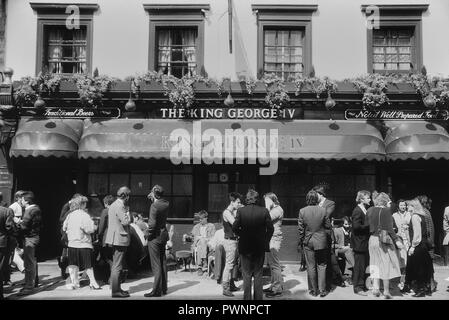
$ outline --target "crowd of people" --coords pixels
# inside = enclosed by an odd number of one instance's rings
[[[397,287],[404,294],[414,292],[413,297],[425,297],[436,290],[433,265],[434,227],[430,212],[431,200],[425,196],[395,202],[397,210],[392,212],[392,201],[387,193],[361,190],[356,195],[356,205],[351,215],[338,219],[334,218],[335,202],[326,198],[326,187],[319,185],[306,194],[306,206],[299,211],[298,222],[301,265],[300,271],[307,270],[308,291],[311,296],[326,297],[335,285],[343,286],[352,285],[354,294],[368,295],[368,287],[372,286],[372,296],[391,299],[392,279],[399,279]],[[62,251],[59,264],[68,289],[78,290],[82,278],[88,280],[90,289],[101,290],[98,277],[109,284],[112,298],[125,298],[131,295],[120,287],[127,277],[127,271],[146,264],[151,267],[154,278],[152,290],[143,296],[148,297],[160,297],[167,294],[167,261],[172,243],[173,228],[167,229],[169,202],[165,200],[163,186],[155,185],[148,196],[151,204],[147,223],[140,213],[129,212],[130,189],[125,186],[118,189],[116,197],[108,195],[103,198],[104,209],[98,222],[87,213],[88,198],[77,193],[62,208],[60,218]],[[245,196],[235,192],[229,193],[229,204],[223,211],[220,224],[208,223],[208,212],[202,210],[195,214],[198,219],[191,232],[183,237],[186,242],[190,240],[192,255],[200,276],[205,272],[210,273],[222,287],[222,295],[229,297],[234,296],[233,292],[240,290],[235,283],[239,278],[243,279],[244,300],[269,298],[282,296],[284,289],[280,252],[283,239],[282,224],[284,213],[278,198],[272,191],[260,198],[256,190],[250,188]],[[15,202],[8,208],[0,205],[0,298],[3,298],[3,284],[10,285],[10,267],[13,263],[25,276],[24,285],[19,294],[32,294],[39,283],[35,248],[39,243],[42,224],[42,215],[31,191],[18,191],[15,195]],[[264,261],[270,266],[270,285],[264,290],[262,280]],[[449,209],[444,214],[446,231],[449,235]],[[105,267],[102,273],[95,271],[102,262]]]

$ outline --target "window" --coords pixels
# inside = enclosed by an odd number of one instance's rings
[[[408,73],[421,69],[422,65],[421,16],[423,11],[427,10],[428,5],[377,5],[379,12],[379,25],[371,29],[367,29],[368,49],[368,72],[381,73]],[[362,11],[368,14],[367,6],[362,6]],[[371,7],[368,13],[372,14]]]
[[[312,63],[312,45],[311,47],[312,26],[311,22],[313,13],[317,10],[318,6],[314,5],[252,5],[252,10],[257,13],[258,29],[258,76],[269,73],[273,73],[287,80],[303,74],[307,74],[311,71]]]
[[[36,73],[45,72],[63,74],[69,74],[90,73],[92,68],[92,34],[93,12],[100,8],[95,4],[78,4],[74,5],[79,9],[79,25],[75,25],[66,26],[66,20],[70,14],[65,11],[73,13],[67,4],[30,3],[31,7],[38,13],[37,46]]]
[[[287,80],[302,74],[303,70],[303,42],[304,32],[301,30],[294,30],[266,29],[264,32],[264,73],[273,73]]]
[[[154,70],[177,77],[190,76],[205,73],[204,66],[204,12],[209,9],[209,5],[184,4],[182,5],[144,5],[144,9],[148,12],[150,17],[149,66],[149,70]]]
[[[192,76],[196,75],[197,65],[196,45],[198,33],[196,28],[157,28],[158,48],[158,61],[157,65],[159,73],[160,72],[180,78],[186,75]]]

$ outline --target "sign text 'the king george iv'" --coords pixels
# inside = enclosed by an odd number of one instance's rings
[[[187,110],[183,109],[161,108],[160,111],[160,117],[166,119],[190,118],[195,119],[294,119],[298,117],[296,109],[283,109],[282,110],[267,108],[195,108]]]

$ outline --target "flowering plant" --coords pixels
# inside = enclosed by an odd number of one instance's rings
[[[97,76],[93,77],[85,74],[78,74],[73,76],[72,80],[74,81],[78,89],[78,94],[81,102],[85,105],[95,107],[102,105],[102,100],[104,93],[110,90],[115,83],[118,79],[106,76]]]
[[[279,77],[274,74],[265,74],[262,79],[266,87],[267,95],[266,93],[265,99],[266,103],[272,108],[281,109],[287,106],[290,102],[290,98],[286,90],[283,78]]]
[[[445,108],[449,108],[449,80],[438,77],[429,77],[425,70],[420,74],[413,74],[408,76],[407,82],[415,88],[418,94],[420,94],[425,105],[430,108],[439,107]]]
[[[391,77],[383,76],[379,74],[370,74],[365,76],[359,77],[354,80],[352,80],[352,84],[356,87],[359,92],[363,94],[362,102],[364,108],[369,109],[375,109],[380,107],[385,104],[389,104],[389,100],[386,94],[389,82],[393,82],[392,81]]]
[[[19,88],[15,91],[14,97],[17,104],[23,106],[32,106],[33,104],[41,94],[51,94],[57,92],[59,89],[60,83],[63,78],[62,76],[57,74],[44,73],[40,72],[37,77],[23,77],[21,80],[21,84]]]

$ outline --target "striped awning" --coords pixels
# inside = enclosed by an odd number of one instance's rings
[[[385,141],[387,159],[391,160],[422,159],[449,159],[449,133],[440,125],[422,121],[388,121],[386,123],[389,129],[386,136]]]
[[[83,120],[65,119],[21,119],[19,123],[17,131],[12,141],[10,152],[10,157],[36,157],[40,156],[47,157],[57,157],[76,158],[78,150],[78,143],[82,133],[83,125]]]
[[[357,121],[299,120],[292,121],[246,120],[197,120],[193,121],[185,120],[151,119],[113,119],[109,120],[93,122],[85,119],[83,134],[79,143],[78,156],[83,159],[92,158],[164,158],[169,159],[173,152],[174,148],[182,146],[188,148],[187,153],[181,155],[191,159],[204,158],[204,151],[213,158],[235,158],[237,154],[237,147],[243,152],[245,158],[255,158],[260,159],[261,146],[266,146],[267,158],[271,150],[276,148],[280,159],[332,159],[383,160],[385,156],[384,142],[380,133],[374,126],[365,122]],[[243,143],[238,147],[238,141],[234,140],[234,153],[226,153],[230,136],[238,133],[243,135]]]

